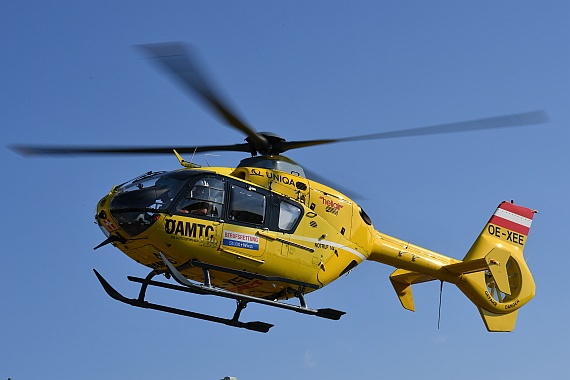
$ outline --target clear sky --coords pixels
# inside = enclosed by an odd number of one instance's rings
[[[293,151],[289,155],[315,172],[365,196],[361,203],[379,230],[456,258],[462,258],[501,200],[510,200],[538,210],[525,250],[537,285],[537,297],[521,310],[514,333],[488,334],[475,308],[453,285],[444,285],[441,328],[437,329],[439,282],[414,286],[417,313],[406,312],[400,305],[388,278],[393,268],[367,262],[329,286],[307,297],[308,306],[336,308],[348,313],[338,322],[252,305],[242,314],[247,318],[276,324],[268,335],[123,305],[106,296],[92,272],[95,267],[123,293],[134,298],[137,290],[125,275],[145,276],[148,271],[111,246],[92,251],[105,237],[94,223],[95,203],[114,186],[149,170],[168,170],[180,167],[174,156],[106,158],[24,158],[5,148],[1,149],[3,216],[0,222],[2,270],[0,277],[0,379],[219,379],[230,375],[242,380],[413,378],[478,379],[489,376],[525,379],[566,377],[569,343],[566,271],[570,264],[567,240],[570,209],[567,199],[570,126],[570,4],[566,1],[229,1],[60,1],[54,2],[0,1],[0,140],[4,146],[15,143],[44,144],[194,145],[242,143],[243,135],[226,127],[141,58],[131,45],[177,40],[194,44],[218,84],[242,116],[259,131],[273,131],[290,140],[341,137],[545,109],[553,120],[550,124],[512,129],[331,145]],[[198,296],[182,298],[156,290],[153,300],[182,304],[199,311],[232,314],[234,302]],[[244,155],[235,152],[207,158],[212,165],[235,166]],[[195,160],[206,165],[203,155]]]

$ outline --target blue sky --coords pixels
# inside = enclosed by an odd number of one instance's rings
[[[311,307],[333,307],[348,312],[337,322],[251,305],[243,316],[276,324],[266,335],[131,307],[109,299],[91,271],[96,268],[123,293],[134,296],[137,288],[126,281],[125,275],[145,275],[147,270],[112,247],[91,250],[105,238],[93,222],[96,202],[114,186],[149,170],[178,169],[176,157],[72,158],[22,158],[6,148],[0,150],[3,171],[2,272],[0,279],[0,378],[121,379],[219,379],[231,375],[240,379],[320,379],[425,377],[477,379],[490,374],[524,379],[561,377],[567,371],[568,341],[565,269],[570,265],[568,252],[568,162],[570,78],[570,5],[564,1],[358,1],[251,1],[198,1],[0,2],[0,133],[2,143],[59,144],[176,145],[234,144],[244,138],[183,94],[132,49],[135,44],[179,40],[194,44],[216,82],[243,116],[257,131],[273,131],[291,140],[350,136],[544,109],[553,120],[549,124],[513,129],[329,145],[290,152],[289,156],[321,175],[366,196],[361,202],[378,230],[456,258],[462,258],[500,201],[509,199],[538,210],[525,250],[537,285],[537,297],[520,311],[516,329],[510,334],[488,334],[475,308],[452,284],[444,286],[441,328],[437,330],[438,282],[414,286],[417,313],[402,309],[388,279],[393,268],[368,262],[306,299]],[[232,313],[232,301],[200,297],[183,298],[157,291],[155,300],[186,305],[201,312]],[[207,158],[210,164],[234,166],[243,156],[236,152]]]

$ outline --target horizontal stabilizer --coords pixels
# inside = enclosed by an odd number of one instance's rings
[[[411,285],[414,284],[435,280],[435,278],[422,273],[415,272],[402,269],[396,269],[390,276],[390,280],[403,307],[408,310],[415,311],[415,307],[413,298]]]
[[[484,257],[479,259],[471,260],[443,266],[448,272],[459,275],[472,273],[480,271],[487,270],[487,263]]]

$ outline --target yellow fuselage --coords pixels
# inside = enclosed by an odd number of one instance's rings
[[[235,221],[224,210],[215,217],[173,212],[156,214],[152,225],[139,234],[131,236],[124,232],[119,218],[114,218],[111,208],[114,197],[121,193],[121,189],[115,189],[99,202],[98,215],[108,216],[99,219],[100,225],[112,234],[120,234],[125,240],[112,243],[132,259],[148,267],[159,270],[165,268],[158,255],[160,251],[173,264],[179,266],[195,260],[208,264],[236,270],[292,280],[309,286],[296,285],[306,293],[326,285],[366,259],[369,255],[376,232],[363,218],[359,207],[352,201],[332,189],[302,177],[268,169],[241,167],[234,170],[226,168],[188,169],[182,170],[196,172],[198,178],[202,176],[220,178],[229,186],[237,186],[266,195],[265,223],[256,225]],[[211,275],[212,285],[232,291],[262,297],[272,296],[292,287],[290,282],[250,279],[231,273],[215,271]],[[288,231],[280,228],[271,228],[269,220],[280,217],[275,198],[288,201],[301,208],[301,214],[294,228]],[[201,282],[203,278],[202,268],[189,266],[180,271],[190,279]],[[283,292],[281,298],[290,297]]]

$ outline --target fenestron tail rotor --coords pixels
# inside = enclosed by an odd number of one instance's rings
[[[522,278],[519,266],[513,258],[509,258],[506,265],[507,271],[507,275],[509,282],[509,286],[511,294],[508,294],[500,290],[495,279],[490,271],[485,273],[485,281],[489,295],[496,301],[500,303],[507,303],[514,299],[516,299],[520,291]]]

